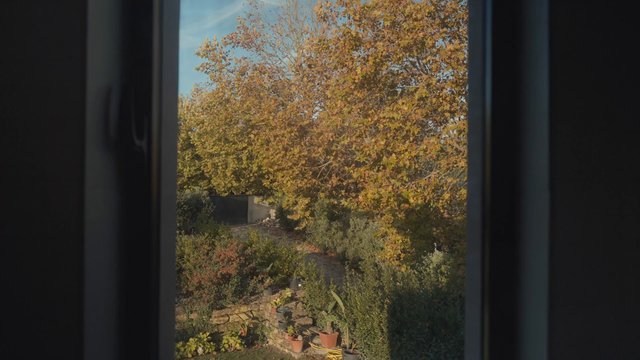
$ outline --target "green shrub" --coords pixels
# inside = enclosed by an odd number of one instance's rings
[[[200,333],[206,332],[211,334],[214,343],[220,343],[216,339],[217,335],[216,330],[217,330],[215,325],[211,324],[210,320],[208,316],[198,316],[194,318],[189,317],[192,313],[203,314],[207,314],[209,310],[208,308],[200,308],[189,306],[186,307],[182,306],[187,318],[183,321],[176,322],[176,332],[175,337],[177,341],[188,341],[188,339],[195,336]]]
[[[193,234],[209,232],[215,232],[216,225],[213,220],[213,214],[214,206],[211,199],[206,191],[190,190],[177,193],[176,213],[177,229],[178,233],[187,234]]]
[[[351,216],[349,220],[349,227],[346,233],[345,240],[345,257],[351,262],[351,266],[358,266],[359,262],[365,260],[377,260],[381,251],[384,249],[384,240],[381,238],[378,224],[374,221],[363,216]]]
[[[228,332],[223,335],[222,341],[220,347],[222,352],[227,352],[238,351],[244,349],[245,345],[243,341],[237,332]]]
[[[285,289],[285,290],[281,292],[279,296],[271,301],[271,303],[270,303],[272,307],[277,308],[282,306],[290,302],[292,298],[293,292],[291,289]]]
[[[250,232],[249,235],[248,245],[252,253],[252,259],[258,272],[275,285],[282,287],[287,286],[290,280],[297,270],[302,260],[302,254],[289,244],[255,232]]]
[[[351,270],[346,273],[343,298],[346,307],[350,309],[349,326],[352,338],[360,352],[370,360],[385,360],[390,359],[390,351],[388,341],[389,318],[388,316],[389,296],[394,279],[394,274],[389,268],[371,263],[367,263],[362,273]]]
[[[176,343],[176,349],[175,358],[178,359],[190,358],[201,355],[208,354],[215,352],[215,344],[211,340],[210,334],[207,332],[203,332],[189,339],[185,342],[180,342]]]
[[[314,204],[313,216],[307,227],[307,240],[324,252],[331,251],[335,251],[340,254],[344,254],[346,250],[345,243],[345,226],[346,216],[340,216],[340,212],[336,211],[326,200],[320,199]]]
[[[317,267],[313,262],[305,262],[301,264],[300,275],[303,281],[303,287],[304,293],[302,299],[305,309],[312,318],[316,320],[317,323],[323,311],[327,309],[328,305],[334,301],[334,300],[330,292],[331,290],[335,291],[336,287],[333,283],[329,282],[322,272]],[[320,320],[319,325],[325,326]]]
[[[461,359],[463,355],[464,304],[461,287],[462,281],[457,277],[452,256],[436,251],[425,257],[411,269],[404,271],[374,262],[368,262],[362,267],[362,271],[349,271],[346,278],[343,297],[346,307],[349,311],[349,326],[353,338],[358,348],[369,360],[408,359]]]
[[[291,232],[296,230],[300,221],[294,220],[289,217],[292,213],[281,205],[276,206],[276,218],[280,227],[284,230]]]
[[[244,340],[246,345],[249,346],[264,345],[268,343],[268,339],[267,335],[270,330],[264,322],[255,322],[250,324],[246,338]]]
[[[399,287],[393,292],[389,309],[389,319],[390,344],[392,351],[392,358],[401,358],[421,354],[421,359],[463,359],[464,300],[462,294],[462,280],[454,269],[454,259],[451,255],[437,250],[428,254],[410,271],[404,274]]]
[[[356,266],[361,260],[374,260],[379,258],[379,253],[384,249],[384,240],[380,235],[379,226],[374,220],[361,213],[352,213],[332,207],[327,201],[321,199],[316,202],[312,218],[307,228],[307,240],[324,252],[333,251],[339,255],[345,260],[351,261],[351,266]]]

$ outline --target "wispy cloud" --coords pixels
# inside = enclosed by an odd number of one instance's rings
[[[243,1],[235,1],[230,4],[212,12],[209,15],[181,26],[180,35],[180,49],[190,49],[198,47],[210,32],[226,20],[240,13],[244,7]],[[277,0],[268,0],[272,2]]]
[[[275,6],[280,6],[284,5],[285,1],[286,0],[258,0],[268,5]]]
[[[220,38],[234,31],[237,24],[236,18],[242,15],[243,11],[250,9],[249,1],[257,1],[266,10],[273,10],[287,4],[289,0],[181,0],[179,82],[179,90],[181,94],[188,94],[194,84],[206,82],[209,78],[204,74],[195,70],[202,61],[194,52],[207,37],[211,39],[214,35]],[[266,16],[270,16],[271,12],[265,11]]]

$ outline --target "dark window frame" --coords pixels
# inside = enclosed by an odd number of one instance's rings
[[[478,0],[469,2],[470,15],[469,32],[469,99],[468,216],[465,328],[465,359],[514,359],[519,358],[544,359],[548,358],[548,316],[550,200],[549,177],[549,5],[547,0]]]

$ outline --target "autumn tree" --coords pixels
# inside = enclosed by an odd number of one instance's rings
[[[196,129],[189,127],[188,122],[190,118],[188,114],[192,114],[194,103],[193,99],[180,97],[178,102],[180,111],[180,116],[178,125],[179,129],[178,142],[178,156],[177,183],[179,191],[186,191],[198,189],[201,190],[210,190],[209,182],[207,177],[202,169],[202,159],[198,152],[194,143],[192,137]]]
[[[376,213],[387,232],[389,250],[388,255],[401,259],[411,240],[416,248],[426,249],[434,244],[452,247],[454,242],[461,240],[466,196],[466,175],[467,15],[465,3],[457,1],[359,1],[341,0],[320,4],[317,16],[332,24],[331,31],[313,40],[318,59],[329,66],[331,76],[327,79],[325,107],[319,118],[328,128],[324,133],[333,153],[349,156],[339,170],[347,169],[355,190],[339,197],[348,207]],[[337,182],[345,181],[337,171],[331,179]]]
[[[400,263],[415,251],[431,250],[434,246],[450,249],[462,243],[466,181],[467,10],[465,1],[455,0],[415,1],[411,0],[338,0],[317,2],[314,7],[291,0],[274,22],[267,22],[257,7],[240,20],[236,31],[220,40],[214,39],[204,43],[198,53],[204,61],[200,68],[210,79],[209,86],[194,92],[182,108],[181,117],[210,186],[220,194],[259,192],[283,202],[304,228],[315,202],[320,198],[345,211],[363,213],[379,222],[386,248],[381,257],[392,263]]]

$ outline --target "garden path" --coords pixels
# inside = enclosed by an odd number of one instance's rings
[[[325,275],[331,281],[338,286],[342,286],[344,278],[344,268],[338,257],[332,254],[326,254],[307,242],[303,234],[286,231],[280,228],[272,221],[262,223],[232,226],[231,231],[235,236],[246,238],[251,231],[256,231],[260,233],[277,239],[293,246],[304,254],[306,261],[314,262],[317,266]]]

